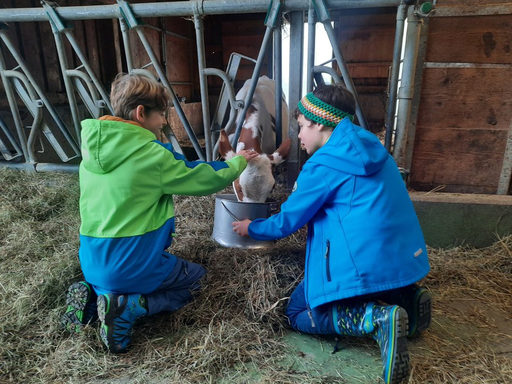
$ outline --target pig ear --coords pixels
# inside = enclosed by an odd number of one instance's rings
[[[273,154],[268,157],[273,165],[277,165],[283,162],[285,158],[289,155],[291,144],[291,139],[287,138]]]
[[[224,130],[220,130],[219,147],[219,152],[221,156],[222,157],[226,160],[227,160],[231,159],[234,155],[235,153],[230,143],[228,136]]]

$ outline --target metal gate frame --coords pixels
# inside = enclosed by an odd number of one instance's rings
[[[58,41],[57,34],[64,33],[78,54],[66,24],[74,20],[119,19],[123,27],[123,21],[128,27],[136,30],[147,51],[153,65],[164,85],[171,90],[171,95],[175,95],[155,55],[151,55],[151,48],[140,27],[140,19],[146,17],[160,17],[183,16],[193,17],[196,28],[197,49],[198,53],[205,134],[206,160],[213,159],[212,132],[208,106],[208,96],[205,78],[209,75],[221,76],[226,87],[231,87],[230,78],[224,71],[204,67],[204,45],[202,37],[202,17],[209,15],[267,12],[266,31],[259,57],[264,54],[273,34],[275,60],[279,65],[275,67],[275,78],[280,90],[281,76],[280,71],[280,12],[287,12],[290,16],[291,31],[290,68],[289,74],[290,80],[289,105],[296,105],[302,96],[301,82],[303,65],[302,61],[304,26],[304,14],[308,11],[308,22],[312,26],[317,20],[323,23],[344,81],[347,87],[357,96],[341,52],[337,43],[335,34],[330,22],[329,10],[378,7],[397,7],[397,27],[390,83],[390,96],[387,115],[387,149],[391,151],[391,136],[396,136],[393,152],[398,160],[403,159],[396,153],[403,153],[403,136],[410,140],[414,133],[405,129],[410,123],[412,103],[401,103],[399,113],[405,117],[397,119],[396,127],[393,126],[395,100],[405,94],[404,99],[412,101],[411,88],[397,90],[397,69],[400,64],[397,60],[402,50],[403,25],[406,21],[405,14],[408,22],[420,24],[421,21],[417,11],[419,1],[393,0],[285,0],[254,0],[250,1],[236,0],[183,1],[135,4],[121,0],[117,0],[117,4],[107,5],[54,7],[43,1],[43,8],[0,9],[0,22],[24,22],[33,21],[50,22]],[[289,184],[292,184],[298,174],[300,164],[299,157],[298,133],[294,123],[290,123],[289,130],[292,141],[292,150],[288,159]],[[411,71],[407,73],[405,81],[414,82],[418,54],[418,44],[413,44],[409,41],[419,41],[421,28],[417,28],[416,35],[406,40],[405,53],[416,60],[410,63]],[[96,87],[102,103],[96,107],[110,107],[100,84],[88,68],[86,58],[80,57],[90,80]],[[178,114],[200,158],[201,153],[189,124],[183,113],[177,100],[173,97]],[[307,89],[311,91],[314,75],[326,70],[314,65],[314,53],[308,53],[307,70],[310,74]],[[357,101],[357,115],[361,126],[368,126],[360,105]],[[310,28],[309,37],[310,41],[309,50],[314,48],[314,28]],[[65,64],[60,66],[65,77],[73,75]],[[261,63],[257,60],[253,80],[257,79]],[[248,108],[253,88],[244,102],[244,108]],[[230,100],[232,108],[240,108],[241,102]],[[79,83],[69,85],[70,81],[66,81],[66,91]],[[239,134],[242,122],[238,121],[236,127]],[[125,60],[130,64],[129,52]],[[38,171],[38,163],[32,165]],[[126,28],[122,29],[124,38]],[[92,101],[96,95],[93,90]],[[0,166],[5,166],[4,162],[0,162]]]

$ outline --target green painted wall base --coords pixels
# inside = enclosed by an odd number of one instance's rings
[[[463,245],[470,245],[478,248],[488,246],[496,242],[498,238],[512,233],[512,196],[467,194],[427,193],[411,192],[410,194],[422,227],[427,245],[436,248],[448,248]]]

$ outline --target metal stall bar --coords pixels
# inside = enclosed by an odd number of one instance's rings
[[[333,79],[335,83],[341,83],[342,79],[334,68],[328,67],[324,65],[319,65],[321,66],[314,66],[312,69],[313,76],[318,84],[324,84],[324,81],[322,76],[321,75],[322,73],[326,73],[330,75]]]
[[[356,113],[359,123],[363,128],[368,129],[369,127],[363,112],[356,89],[352,81],[347,64],[346,63],[339,47],[334,29],[331,24],[331,19],[324,0],[312,0],[313,3],[320,22],[324,23],[323,24],[332,46],[336,60],[340,69],[345,85],[349,91],[351,91],[354,96],[356,103]]]
[[[14,92],[11,85],[9,80],[6,74],[6,69],[4,59],[0,49],[0,76],[4,85],[4,88],[11,111],[12,117],[14,120],[15,127],[19,142],[21,146],[21,151],[26,161],[32,161],[30,158],[28,149],[26,144],[27,140],[23,127],[23,124],[17,107],[17,103]],[[2,37],[5,35],[0,31],[0,36]]]
[[[244,118],[251,103],[257,84],[264,58],[266,54],[273,32],[273,30],[276,26],[277,20],[281,6],[281,0],[272,0],[267,13],[265,24],[267,27],[260,49],[248,92],[244,101],[244,108],[237,123],[237,127],[231,143],[234,149],[235,147],[240,135]],[[279,98],[280,102],[281,98]]]
[[[304,30],[304,11],[295,11],[290,13],[290,45],[289,76],[290,79],[300,79],[295,85],[289,87],[289,106],[296,106],[302,97],[303,50]],[[289,135],[292,143],[291,148],[293,148],[288,155],[287,164],[287,168],[288,172],[287,177],[287,188],[292,189],[298,175],[301,162],[298,138],[298,127],[296,121],[293,117],[293,112],[295,108],[289,108]]]
[[[502,195],[508,195],[511,187],[512,175],[512,120],[509,128],[507,140],[503,161],[497,192],[497,194]]]
[[[403,37],[408,6],[402,1],[397,10],[395,38],[394,45],[393,59],[391,69],[391,74],[389,84],[389,95],[387,107],[387,111],[385,125],[385,146],[389,153],[391,150],[391,142],[394,129],[396,105],[398,82],[401,60]]]
[[[154,68],[158,75],[161,82],[170,92],[173,104],[178,115],[189,137],[199,159],[201,160],[205,160],[204,155],[195,135],[184,113],[180,103],[152,47],[142,29],[143,25],[139,18],[136,17],[132,9],[130,4],[123,0],[117,0],[121,16],[124,20],[128,28],[135,30],[149,57]],[[123,37],[128,38],[128,34],[123,32]],[[130,43],[125,42],[125,49]],[[172,145],[178,145],[177,140]],[[131,71],[133,72],[133,67]]]
[[[282,144],[282,123],[283,119],[282,104],[283,95],[282,84],[282,29],[281,31],[282,23],[282,12],[279,10],[276,16],[277,20],[277,24],[273,31],[273,39],[274,47],[273,51],[274,55],[274,70],[275,92],[276,96],[275,103],[276,117],[275,115],[276,139],[276,149]]]
[[[6,124],[4,120],[0,116],[0,127],[3,132],[9,141],[15,153],[13,154],[4,142],[0,138],[0,152],[2,156],[8,161],[12,160],[19,157],[23,156],[22,150],[15,138],[10,131]]]
[[[211,162],[214,156],[212,145],[212,137],[210,127],[209,99],[207,81],[207,76],[205,73],[206,63],[204,43],[204,26],[202,17],[196,13],[194,16],[194,23],[196,34],[197,53],[198,57],[199,76],[201,99],[203,114],[203,122],[205,141],[206,160]]]
[[[406,44],[403,63],[401,82],[397,97],[399,102],[396,124],[395,137],[393,149],[392,153],[395,160],[399,166],[405,167],[405,152],[407,144],[409,124],[410,118],[412,101],[414,94],[414,82],[415,72],[417,65],[421,26],[421,20],[415,16],[414,8],[410,7],[407,13],[408,27],[406,37]]]
[[[225,93],[230,91],[234,93],[233,87],[240,64],[241,60],[244,59],[256,63],[256,60],[238,53],[234,52],[230,55],[226,71],[226,74],[230,81],[229,82],[230,86],[223,83],[219,96],[219,100],[217,106],[214,116],[211,131],[215,132],[220,130],[228,113],[228,107],[230,102]],[[230,134],[235,122],[231,120],[232,109],[230,112],[230,118],[224,127],[224,129],[228,135]],[[235,107],[239,109],[243,108],[243,100],[239,104],[237,102]],[[214,148],[214,153],[216,153],[216,148]]]
[[[169,3],[146,3],[133,5],[133,13],[140,17],[165,16],[189,16],[193,14],[203,15],[208,14],[249,13],[263,12],[268,7],[268,0],[255,0],[248,2],[217,0],[199,1],[184,1]],[[83,20],[94,19],[110,19],[123,17],[121,7],[114,5],[101,5],[95,6],[60,7],[54,11],[63,19]],[[33,8],[11,10],[7,9],[0,10],[0,20],[12,22],[21,21],[46,21],[50,18],[44,10]],[[396,6],[401,2],[397,0],[367,0],[363,2],[352,0],[325,0],[329,8],[356,8],[379,7]],[[282,6],[282,10],[288,12],[308,9],[311,0],[288,0]],[[165,75],[161,81],[166,80]],[[178,113],[180,108],[178,103]]]
[[[224,97],[223,102],[229,103],[230,107],[230,113],[229,118],[226,124],[226,127],[233,127],[236,121],[237,111],[243,108],[243,101],[239,100],[235,100],[235,95],[232,83],[233,78],[231,77],[223,71],[213,68],[205,68],[203,72],[205,76],[214,75],[220,77],[223,81]],[[217,140],[214,146],[212,153],[212,158],[215,158],[218,150],[219,145],[219,141]],[[215,122],[212,126],[212,134],[213,130]],[[229,134],[228,129],[225,133]],[[207,134],[206,130],[204,134]]]
[[[211,15],[243,13],[262,13],[267,11],[270,0],[253,0],[249,1],[233,0],[211,0],[207,1],[201,0],[190,1],[162,2],[131,4],[133,12],[138,18],[151,17],[184,16],[190,16],[196,13],[200,15]],[[57,14],[64,20],[116,19],[122,17],[119,7],[115,5],[75,6],[58,7]],[[0,10],[0,21],[9,22],[40,21],[49,21],[45,11],[39,8],[5,8]],[[326,0],[325,3],[328,9],[344,9],[386,7],[395,7],[400,4],[400,0]],[[308,10],[311,0],[286,0],[282,8],[283,12]]]
[[[429,19],[428,15],[421,14],[422,20],[420,31],[420,36],[418,50],[417,62],[415,70],[414,87],[415,92],[411,102],[411,110],[408,125],[407,144],[405,150],[405,160],[403,167],[407,170],[411,170],[414,147],[418,116],[420,105],[421,90],[423,82],[423,70],[425,66],[425,60],[427,48],[429,24]]]
[[[316,30],[316,17],[314,8],[310,7],[308,11],[308,45],[307,68],[307,78],[306,76],[307,83],[306,92],[309,93],[313,91],[314,77],[313,70],[315,58],[315,52]]]
[[[79,165],[67,164],[40,163],[6,163],[0,160],[0,169],[2,168],[17,169],[26,171],[37,172],[62,172],[77,173],[79,170]]]
[[[5,30],[5,26],[0,27],[0,37],[18,65],[14,70],[7,70],[3,58],[0,52],[0,69],[3,81],[11,111],[13,117],[22,151],[26,161],[34,162],[37,160],[32,146],[27,146],[27,139],[23,128],[23,124],[19,112],[13,88],[11,86],[11,79],[15,89],[27,108],[34,118],[34,122],[32,126],[32,130],[29,138],[30,144],[33,144],[40,127],[62,161],[66,162],[79,156],[80,151],[74,140],[61,120],[59,116],[31,73],[25,61],[15,48]],[[71,148],[73,153],[68,156],[52,131],[48,122],[43,115],[42,108],[46,108],[53,121]]]
[[[93,117],[98,118],[103,115],[103,108],[107,108],[112,114],[112,107],[106,91],[91,67],[87,58],[83,53],[76,40],[73,34],[71,25],[63,20],[54,9],[58,7],[53,3],[42,0],[41,3],[48,17],[54,34],[58,54],[67,94],[70,104],[77,142],[80,143],[80,122],[81,120],[75,95],[75,91],[80,95],[84,103]],[[73,50],[81,62],[85,72],[81,71],[77,68],[72,71],[69,67],[62,37],[62,33],[66,36]],[[90,95],[83,86],[76,86],[80,80],[84,81],[91,92]],[[88,105],[91,100],[94,107]],[[93,84],[95,89],[93,90]]]

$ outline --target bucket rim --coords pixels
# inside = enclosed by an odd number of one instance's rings
[[[224,200],[231,203],[244,204],[254,204],[267,205],[274,204],[278,201],[277,200],[272,198],[268,198],[265,202],[248,202],[238,201],[235,194],[217,194],[216,196],[215,194],[215,199]]]

